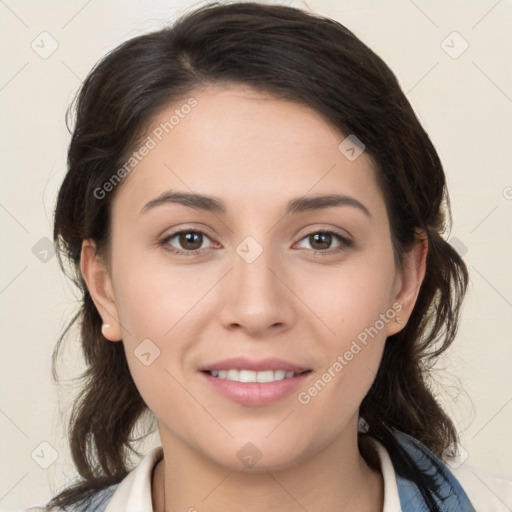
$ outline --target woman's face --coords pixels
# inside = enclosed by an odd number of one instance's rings
[[[112,246],[110,275],[105,277],[106,296],[95,290],[93,296],[104,321],[112,325],[106,333],[112,341],[122,338],[130,370],[143,398],[158,419],[163,443],[179,444],[221,465],[242,470],[257,462],[256,468],[283,468],[307,458],[357,429],[358,409],[376,375],[386,338],[403,326],[416,298],[417,266],[404,275],[395,267],[385,204],[368,155],[327,124],[315,111],[294,103],[277,100],[247,88],[231,86],[194,92],[182,103],[160,111],[148,129],[138,164],[118,187],[112,208]],[[87,257],[84,251],[83,272],[87,273]],[[394,321],[400,309],[401,324]]]

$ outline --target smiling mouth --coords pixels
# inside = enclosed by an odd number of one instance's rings
[[[228,380],[243,383],[268,383],[282,380],[291,379],[300,375],[311,372],[311,370],[307,370],[302,372],[296,372],[281,370],[265,370],[261,371],[229,369],[229,370],[209,371],[207,370],[203,372],[222,380]]]

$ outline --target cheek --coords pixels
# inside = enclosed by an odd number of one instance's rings
[[[118,258],[116,269],[117,271],[116,302],[118,315],[123,328],[123,342],[129,367],[135,383],[148,407],[154,412],[162,409],[162,404],[180,406],[180,400],[184,400],[183,391],[178,383],[183,381],[183,373],[187,355],[198,340],[208,318],[215,316],[211,313],[212,302],[205,299],[218,280],[214,272],[203,275],[191,266],[171,267],[164,265],[142,264],[143,258],[131,256]]]
[[[340,348],[360,334],[364,339],[364,332],[377,324],[378,333],[385,338],[388,322],[380,322],[381,315],[388,312],[388,317],[393,317],[392,300],[395,268],[391,262],[382,260],[377,264],[366,258],[354,258],[345,265],[333,268],[316,276],[313,285],[303,285],[303,296],[307,297],[307,303],[324,323],[331,333],[330,338],[338,339]]]
[[[368,257],[352,258],[343,265],[318,265],[311,279],[311,264],[307,264],[310,273],[288,268],[285,279],[295,294],[287,296],[305,313],[298,315],[292,328],[306,332],[323,362],[324,367],[318,371],[318,379],[307,388],[301,390],[303,401],[297,395],[297,401],[307,423],[308,411],[314,411],[330,421],[328,430],[339,428],[347,413],[355,411],[369,389],[377,371],[385,340],[387,323],[378,319],[388,309],[394,268],[390,262],[380,259],[378,265]],[[116,260],[117,277],[116,298],[120,320],[126,331],[123,340],[130,370],[144,401],[155,414],[171,407],[182,408],[187,400],[177,381],[183,381],[187,357],[194,345],[210,327],[222,296],[223,283],[218,281],[226,271],[224,267],[192,265],[145,264],[144,255],[132,253]],[[318,417],[316,413],[310,420],[316,424]]]
[[[356,413],[361,403],[368,392],[377,374],[386,341],[385,321],[378,319],[368,326],[362,327],[370,316],[368,311],[359,314],[354,309],[354,314],[345,321],[336,323],[337,334],[329,343],[326,337],[321,349],[326,354],[325,363],[317,372],[314,379],[296,395],[302,413],[302,417],[311,422],[311,429],[320,422],[323,426],[322,437],[328,438],[343,429],[349,418]],[[374,311],[380,311],[377,306]]]
[[[135,343],[140,337],[147,338],[164,339],[172,335],[173,330],[179,329],[182,320],[188,320],[189,316],[203,296],[215,285],[216,279],[212,272],[208,273],[200,272],[193,265],[173,266],[167,265],[159,260],[156,264],[142,254],[140,258],[129,257],[121,258],[117,268],[116,305],[121,322],[126,328],[126,338]]]
[[[334,419],[341,409],[352,410],[357,408],[369,389],[377,373],[387,336],[387,329],[395,320],[396,312],[392,305],[394,267],[392,261],[380,261],[378,266],[362,259],[356,262],[354,258],[354,263],[340,268],[321,278],[317,279],[308,296],[312,308],[322,322],[317,321],[318,331],[323,336],[317,336],[317,343],[320,351],[324,354],[323,365],[313,386],[303,390],[302,398],[298,397],[299,403],[306,405],[313,402],[329,416]],[[340,409],[331,407],[335,403]]]

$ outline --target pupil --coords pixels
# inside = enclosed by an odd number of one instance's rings
[[[196,249],[200,248],[201,244],[201,237],[200,233],[190,232],[180,234],[180,242],[182,246],[191,249]],[[331,242],[331,235],[327,233],[317,233],[312,236],[314,243],[320,245],[320,249],[325,249],[329,247]],[[191,243],[192,247],[189,247]]]
[[[201,244],[201,238],[199,233],[190,232],[180,234],[180,242],[183,247],[190,249],[196,249],[200,248]],[[190,243],[192,246],[191,248]],[[198,242],[199,239],[199,244]]]
[[[315,243],[319,243],[323,249],[328,248],[330,245],[331,239],[331,235],[327,233],[317,233],[312,236],[315,242]]]

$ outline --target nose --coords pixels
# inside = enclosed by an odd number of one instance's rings
[[[274,334],[289,329],[296,320],[296,309],[294,305],[294,295],[289,286],[287,276],[283,269],[283,265],[278,263],[278,258],[273,257],[270,249],[264,249],[258,257],[253,261],[242,253],[235,252],[233,256],[233,268],[226,278],[223,289],[223,302],[220,314],[220,320],[225,328],[231,330],[237,329],[245,332],[252,337],[263,337],[270,332]]]

